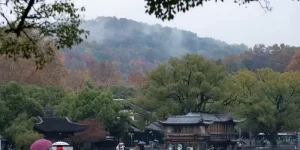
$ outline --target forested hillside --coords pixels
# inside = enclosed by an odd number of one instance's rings
[[[87,21],[81,26],[85,29],[91,31],[87,41],[74,47],[72,51],[64,50],[65,54],[65,61],[69,69],[85,69],[92,59],[96,62],[101,61],[114,61],[120,63],[120,68],[122,73],[127,74],[135,69],[132,65],[141,65],[142,70],[155,68],[155,64],[165,62],[172,56],[181,56],[187,53],[195,53],[200,54],[208,58],[218,59],[231,54],[238,54],[247,50],[247,46],[242,44],[230,45],[224,42],[210,38],[201,38],[197,36],[197,34],[191,32],[168,27],[163,27],[160,25],[150,25],[126,19],[119,19],[112,17],[99,17],[96,19]]]
[[[91,81],[96,84],[109,88],[120,85],[124,86],[131,85],[139,88],[145,79],[145,71],[153,69],[160,63],[166,63],[170,57],[174,57],[182,56],[186,53],[195,53],[200,54],[207,59],[214,58],[217,64],[224,65],[225,70],[229,72],[235,72],[243,68],[253,71],[262,68],[271,68],[275,71],[282,72],[297,69],[297,63],[298,57],[295,53],[299,48],[283,44],[270,46],[266,46],[262,44],[249,48],[244,45],[230,45],[220,41],[209,38],[200,38],[194,33],[173,28],[165,27],[158,25],[150,25],[126,19],[120,19],[109,17],[100,17],[94,20],[89,20],[81,26],[90,31],[90,35],[87,40],[80,44],[75,46],[71,50],[65,49],[55,55],[55,59],[42,70],[36,70],[34,60],[19,59],[15,62],[4,57],[0,57],[0,83],[3,84],[13,81],[25,84],[32,84],[44,87],[47,86],[56,86],[78,91],[85,87],[86,81]]]
[[[218,64],[223,64],[226,70],[230,72],[235,72],[242,68],[245,68],[249,70],[254,72],[258,69],[263,68],[270,68],[281,73],[287,71],[293,71],[300,70],[296,68],[300,65],[300,63],[297,63],[300,54],[299,52],[295,53],[297,51],[295,50],[300,50],[300,48],[282,44],[279,45],[277,44],[271,46],[267,46],[263,44],[258,44],[241,54],[229,55],[224,57],[223,60],[218,60]]]

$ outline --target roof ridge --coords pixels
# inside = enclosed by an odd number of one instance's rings
[[[197,118],[198,117],[202,117],[200,116],[187,116],[183,115],[185,116],[172,116],[168,118],[182,118],[193,117]]]

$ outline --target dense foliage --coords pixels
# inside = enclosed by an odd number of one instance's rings
[[[299,47],[294,47],[283,44],[277,45],[277,44],[270,46],[266,46],[262,44],[258,44],[241,54],[225,56],[223,60],[219,60],[219,64],[224,64],[226,70],[230,72],[235,72],[239,70],[241,68],[247,68],[248,70],[255,71],[258,69],[263,68],[271,68],[276,71],[281,72],[287,71],[286,70],[286,69],[290,70],[296,66],[294,65],[287,66],[291,63],[296,63],[296,61],[290,62],[292,61],[292,57],[294,56],[296,50],[299,50]],[[297,58],[293,58],[295,61],[296,59]]]
[[[185,114],[189,112],[211,112],[215,113],[222,112],[231,112],[236,116],[242,118],[247,118],[247,121],[242,125],[242,129],[256,134],[261,132],[265,134],[267,138],[273,145],[277,145],[277,133],[281,131],[293,131],[298,129],[300,125],[299,122],[300,105],[299,96],[300,85],[299,80],[300,74],[299,70],[291,70],[295,72],[287,72],[281,73],[268,68],[259,69],[252,71],[245,69],[233,73],[225,72],[222,67],[215,62],[207,60],[198,55],[192,54],[188,54],[181,58],[170,58],[167,65],[160,65],[146,74],[146,79],[145,83],[140,90],[141,94],[135,98],[134,103],[143,109],[145,113],[140,113],[142,122],[150,120],[165,119],[171,115],[176,115]],[[299,54],[298,50],[289,64],[294,64]]]
[[[1,8],[0,13],[1,22],[0,27],[0,39],[1,43],[0,50],[0,55],[16,58],[34,58],[37,67],[41,68],[52,60],[58,48],[63,47],[70,47],[83,41],[81,34],[87,35],[88,32],[78,27],[82,23],[81,13],[85,8],[76,8],[72,0],[60,1],[62,0],[55,0],[51,2],[47,2],[42,0],[5,0],[0,3]]]
[[[106,130],[109,130],[114,132],[119,131],[121,132],[126,131],[127,123],[130,122],[127,114],[122,112],[123,106],[119,103],[117,101],[113,101],[113,97],[112,94],[106,91],[101,87],[94,86],[90,85],[83,90],[78,93],[71,93],[67,94],[62,101],[57,107],[56,116],[67,116],[71,118],[76,121],[84,120],[90,118],[95,118],[102,121],[104,126]]]
[[[18,148],[22,148],[27,149],[34,141],[43,137],[42,135],[33,130],[33,125],[35,122],[37,116],[44,116],[44,108],[49,107],[53,107],[57,108],[56,113],[57,116],[68,116],[74,121],[82,121],[91,118],[101,122],[104,127],[103,132],[108,131],[112,133],[121,134],[127,130],[128,124],[130,122],[127,113],[121,111],[124,106],[120,103],[117,102],[112,99],[113,97],[110,91],[106,90],[101,87],[92,85],[91,83],[87,83],[84,89],[78,92],[79,93],[68,92],[64,89],[59,87],[47,87],[43,88],[32,85],[22,85],[15,82],[7,82],[9,83],[0,85],[0,135],[2,135]],[[133,89],[128,88],[128,92],[122,94],[127,96],[127,93],[132,96]],[[126,89],[126,87],[115,87],[113,88],[113,93],[118,89]],[[94,137],[85,137],[89,139]]]
[[[157,19],[158,18],[163,20],[171,20],[175,18],[176,13],[183,12],[183,13],[189,11],[190,9],[204,5],[204,3],[209,2],[209,0],[158,0],[144,0],[147,2],[145,8],[146,6],[146,12],[150,15],[155,15]],[[243,5],[254,2],[259,3],[259,4],[264,10],[268,11],[272,10],[272,7],[270,3],[273,2],[270,0],[233,0],[231,1],[239,5]],[[225,0],[215,0],[215,2],[222,2]]]

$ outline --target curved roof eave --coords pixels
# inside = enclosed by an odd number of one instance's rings
[[[233,120],[234,123],[240,123],[245,121],[246,119],[247,118],[243,118],[241,119]]]

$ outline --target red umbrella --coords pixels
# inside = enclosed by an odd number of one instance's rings
[[[36,141],[30,146],[30,150],[45,150],[49,148],[50,148],[50,147],[52,144],[52,142],[48,140],[44,139],[40,139]]]

